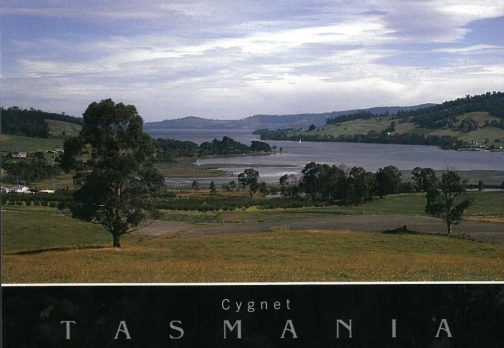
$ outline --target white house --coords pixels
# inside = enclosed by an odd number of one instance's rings
[[[25,158],[27,157],[27,153],[25,152],[14,152],[13,154],[12,152],[12,157],[15,158]]]
[[[19,186],[12,192],[19,193],[31,193],[30,188],[26,186]]]

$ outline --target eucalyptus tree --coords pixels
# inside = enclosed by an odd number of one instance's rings
[[[442,175],[441,181],[438,188],[429,190],[426,195],[427,201],[425,210],[428,215],[442,219],[446,225],[448,236],[452,231],[452,226],[457,224],[460,222],[465,211],[473,202],[472,198],[464,194],[465,190],[466,182],[461,178],[459,174],[453,171],[448,171]]]
[[[152,196],[160,191],[164,185],[164,179],[154,166],[155,148],[149,136],[143,132],[143,121],[134,105],[115,104],[110,98],[89,105],[83,116],[83,126],[78,136],[65,140],[62,166],[65,171],[75,171],[74,182],[80,187],[74,193],[70,209],[74,218],[100,224],[113,236],[113,247],[121,247],[120,237],[139,229],[151,223],[159,215],[150,202]]]
[[[238,175],[238,181],[240,185],[244,188],[248,186],[249,190],[249,194],[251,198],[259,189],[259,176],[260,178],[259,172],[252,168],[248,168]]]
[[[415,184],[418,191],[423,192],[427,192],[438,187],[439,181],[434,170],[431,168],[425,168],[415,167],[412,172],[412,178]]]
[[[377,188],[377,194],[381,197],[389,194],[393,194],[398,192],[401,181],[401,174],[397,167],[393,166],[388,166],[378,169],[376,174]]]

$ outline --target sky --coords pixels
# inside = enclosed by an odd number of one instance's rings
[[[1,65],[0,104],[5,107],[17,106],[80,116],[91,102],[111,98],[116,102],[135,105],[146,122],[190,116],[218,119],[237,119],[256,114],[282,114],[337,111],[382,106],[405,106],[431,102],[438,103],[464,96],[504,90],[504,1],[454,0],[425,1],[359,0],[354,1],[292,0],[218,0],[213,1],[107,0],[4,0],[0,3]]]

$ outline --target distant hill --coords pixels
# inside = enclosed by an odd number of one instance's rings
[[[264,128],[272,129],[291,128],[307,128],[312,124],[318,127],[324,125],[327,119],[359,112],[364,110],[346,110],[348,111],[336,111],[324,113],[310,113],[298,114],[276,115],[255,115],[239,120],[215,120],[192,116],[176,119],[145,123],[145,129],[235,129],[252,130]],[[401,111],[406,111],[415,110],[432,106],[436,104],[424,104],[420,105],[401,107],[396,106],[388,107],[376,107],[365,110],[377,115],[387,113],[394,114]]]
[[[344,141],[357,142],[437,145],[446,148],[499,148],[504,145],[504,92],[494,92],[473,96],[468,96],[428,107],[409,110],[401,110],[395,113],[378,117],[373,113],[366,111],[329,118],[324,125],[308,130],[304,128],[277,130],[261,130],[257,132],[265,140],[297,140],[302,139],[308,141]]]
[[[1,133],[6,134],[21,136],[42,138],[57,137],[62,137],[72,135],[79,131],[83,122],[82,118],[79,118],[63,114],[51,113],[31,108],[24,109],[15,106],[5,109],[0,107],[1,119]]]

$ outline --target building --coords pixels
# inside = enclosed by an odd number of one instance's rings
[[[12,152],[12,157],[15,158],[25,158],[27,157],[27,153],[25,152],[14,152],[13,154]]]

